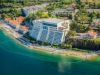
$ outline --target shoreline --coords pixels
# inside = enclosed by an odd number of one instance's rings
[[[83,59],[87,60],[91,60],[99,56],[100,55],[94,54],[87,54],[85,51],[85,53],[72,50],[63,50],[62,52],[56,53],[58,52],[53,52],[43,49],[42,49],[35,47],[28,47],[28,48],[37,50],[42,51],[48,52],[52,54],[59,54],[65,56],[71,56]]]
[[[2,26],[0,29],[5,33],[11,37],[14,39],[15,39],[15,41],[28,48],[34,50],[42,51],[47,52],[51,54],[57,54],[65,56],[71,56],[83,59],[88,60],[94,59],[95,58],[99,56],[100,55],[94,54],[88,54],[87,52],[83,52],[71,50],[66,50],[62,49],[58,50],[53,48],[47,48],[45,49],[43,45],[43,47],[41,46],[29,46],[25,45],[19,41],[17,40],[15,36],[12,36],[14,35],[9,32],[6,31],[8,30],[5,30]],[[14,33],[16,33],[15,30]],[[9,35],[9,34],[10,34],[11,35]]]

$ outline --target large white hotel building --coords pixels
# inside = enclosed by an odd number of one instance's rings
[[[65,20],[53,18],[48,18],[50,19],[46,19],[34,20],[33,23],[33,27],[31,31],[30,29],[30,33],[31,37],[32,37],[38,40],[45,42],[47,41],[51,44],[59,44],[65,41],[65,37],[67,33],[68,32],[70,27],[69,28],[70,21],[69,20]]]

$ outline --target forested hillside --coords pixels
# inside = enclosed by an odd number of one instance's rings
[[[69,3],[75,2],[75,0],[0,0],[0,7],[18,7],[27,6],[31,6],[36,4],[40,4],[46,2],[56,2]]]

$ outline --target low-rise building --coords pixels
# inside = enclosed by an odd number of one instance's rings
[[[100,19],[93,19],[93,22],[91,22],[91,26],[96,28],[99,24],[100,26]]]
[[[23,13],[26,17],[27,16],[32,13],[36,13],[37,11],[41,10],[49,4],[50,3],[43,3],[43,4],[31,6],[26,7],[22,8]]]
[[[12,19],[10,18],[5,18],[5,22],[8,23],[10,23],[8,22]]]
[[[19,29],[20,25],[16,20],[9,20],[9,24],[12,28],[16,29]]]
[[[68,6],[73,7],[77,6],[77,4],[75,3],[73,3]]]
[[[19,30],[19,31],[21,34],[25,34],[28,30],[29,29],[25,26],[21,26]]]
[[[87,12],[100,12],[100,9],[87,9]]]
[[[29,31],[29,32],[31,36],[32,37],[38,40],[45,42],[47,41],[51,44],[59,44],[65,41],[65,37],[68,31],[69,31],[69,27],[70,21],[69,20],[65,20],[53,18],[48,18],[50,19],[46,19],[34,20],[33,22],[33,26],[32,30]]]
[[[56,15],[62,13],[62,14],[66,14],[75,12],[75,9],[73,7],[69,7],[65,9],[61,8],[57,8],[53,11],[53,15]]]
[[[18,17],[13,20],[11,18],[7,18],[6,17],[5,22],[11,26],[13,28],[17,30],[19,30],[20,26],[20,25],[22,22],[24,18],[25,17],[20,16]]]
[[[88,32],[78,34],[78,35],[80,39],[87,38],[95,39],[97,36],[97,32],[92,31],[94,30],[91,30],[87,31]]]
[[[17,21],[20,25],[24,19],[24,17],[22,16],[20,16],[14,19],[17,20]]]
[[[94,2],[96,0],[81,0],[81,2]]]

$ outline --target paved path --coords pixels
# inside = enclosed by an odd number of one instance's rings
[[[71,20],[75,21],[75,18],[76,14],[79,10],[80,9],[75,9],[75,13],[72,13],[72,14],[73,19]]]

